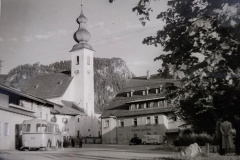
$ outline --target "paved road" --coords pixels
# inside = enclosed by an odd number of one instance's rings
[[[81,148],[65,148],[63,152],[60,148],[56,151],[0,151],[0,160],[80,160],[102,160],[125,159],[153,159],[157,157],[167,157],[177,153],[156,150],[156,146],[152,145],[140,145],[136,146],[122,145],[114,145],[92,144],[86,144]]]

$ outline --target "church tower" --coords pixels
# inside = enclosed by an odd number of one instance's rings
[[[81,7],[81,13],[79,17],[77,18],[77,22],[79,26],[78,30],[76,31],[74,35],[74,39],[77,43],[78,44],[74,45],[71,51],[71,58],[72,62],[71,67],[71,76],[73,77],[74,83],[74,100],[80,107],[85,109],[85,111],[89,116],[93,116],[94,114],[94,80],[93,59],[93,53],[95,52],[92,48],[87,42],[90,40],[91,36],[89,32],[86,29],[87,18],[84,15],[82,9],[82,4]]]

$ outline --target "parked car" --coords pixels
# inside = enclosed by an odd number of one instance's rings
[[[132,140],[129,141],[129,145],[137,145],[142,143],[142,140],[138,137],[134,137],[130,139]]]
[[[145,146],[145,144],[161,144],[165,143],[165,137],[160,135],[144,135],[142,139],[142,142]]]

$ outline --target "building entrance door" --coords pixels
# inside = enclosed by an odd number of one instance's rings
[[[22,146],[22,124],[16,124],[15,127],[15,149],[20,149]]]

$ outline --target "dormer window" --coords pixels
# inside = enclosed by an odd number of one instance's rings
[[[39,89],[39,85],[35,85],[36,90],[38,87]]]
[[[61,80],[57,83],[60,84],[64,83],[63,82],[63,80]]]
[[[132,97],[135,90],[131,89],[131,91],[127,93],[127,97]]]
[[[76,59],[76,65],[79,65],[79,56],[77,56]]]

